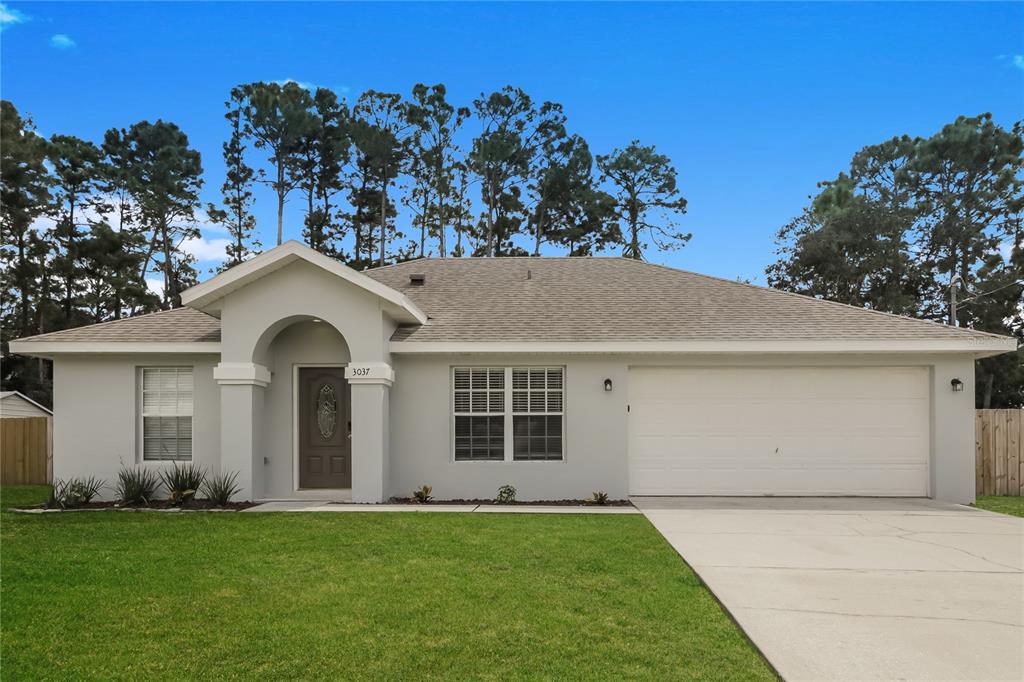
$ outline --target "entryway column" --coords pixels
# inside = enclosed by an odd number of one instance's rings
[[[221,396],[221,472],[230,473],[237,472],[237,484],[241,490],[235,498],[239,500],[253,500],[258,494],[255,472],[262,471],[262,454],[259,446],[261,438],[260,427],[265,387],[269,385],[271,377],[270,371],[264,366],[251,363],[220,363],[214,370],[214,377],[220,386]]]
[[[352,444],[352,498],[354,502],[373,503],[384,502],[387,490],[389,440],[389,388],[393,385],[394,372],[389,364],[381,362],[352,362],[345,368],[345,376],[351,386]]]

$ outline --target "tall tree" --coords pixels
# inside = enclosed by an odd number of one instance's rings
[[[962,296],[954,317],[959,324],[981,330],[1014,335],[1024,341],[1021,319],[1024,311],[1024,258],[1021,254],[1021,225],[1024,208],[1024,136],[1020,123],[1009,130],[997,126],[987,114],[976,117],[961,117],[928,139],[900,137],[864,148],[853,157],[849,171],[826,183],[802,216],[779,232],[779,261],[768,268],[769,283],[777,287],[879,310],[936,320],[947,320],[949,287],[956,276]],[[1022,353],[984,359],[977,363],[977,406],[1016,406],[1024,403],[1024,373],[1021,369]]]
[[[804,213],[782,228],[777,237],[782,258],[768,269],[768,281],[771,286],[853,305],[914,316],[922,312],[921,298],[927,286],[927,276],[912,257],[905,233],[910,224],[894,218],[892,212],[875,198],[854,192],[853,180],[844,174],[827,186]]]
[[[614,202],[611,196],[597,188],[593,174],[593,160],[586,142],[578,135],[554,139],[543,145],[533,171],[529,191],[533,201],[529,222],[534,239],[533,255],[539,256],[543,242],[552,242],[568,248],[570,256],[588,255],[613,243],[621,242],[621,235],[615,219]]]
[[[468,160],[469,166],[481,182],[481,195],[485,208],[482,218],[479,253],[483,255],[499,256],[513,248],[512,238],[521,232],[526,217],[523,199],[523,184],[528,179],[534,158],[545,140],[564,137],[565,118],[561,105],[545,101],[539,108],[522,89],[506,85],[502,90],[480,97],[473,102],[473,110],[482,128],[481,132],[473,141]]]
[[[626,243],[623,254],[628,258],[643,259],[643,250],[648,246],[643,240],[645,234],[659,251],[682,248],[693,235],[678,231],[676,219],[687,211],[687,202],[677,187],[677,173],[668,157],[657,152],[654,146],[645,146],[635,139],[624,150],[615,149],[611,154],[597,157],[597,162],[602,174],[602,181],[610,181],[615,187],[615,210],[618,218],[626,224]],[[654,218],[653,213],[659,214],[660,220]]]
[[[413,186],[407,202],[415,215],[413,223],[420,226],[419,257],[425,256],[427,238],[433,235],[438,241],[438,252],[443,259],[448,254],[447,231],[458,211],[457,204],[456,169],[458,148],[454,137],[470,113],[467,107],[456,108],[446,100],[446,87],[442,83],[431,86],[415,84],[407,115],[413,126],[410,172],[413,178]]]
[[[108,130],[104,147],[112,161],[125,169],[128,174],[128,190],[138,208],[140,222],[148,237],[148,251],[140,267],[141,279],[145,278],[151,263],[158,258],[157,263],[163,275],[163,308],[180,306],[180,293],[195,280],[194,259],[180,248],[183,241],[201,236],[196,223],[195,212],[199,205],[199,191],[203,185],[200,153],[190,147],[187,135],[172,123],[158,120],[154,123],[142,121],[125,130]]]
[[[80,321],[75,319],[74,313],[84,274],[81,264],[80,242],[89,223],[101,218],[110,209],[99,192],[109,174],[105,170],[102,151],[91,142],[72,136],[54,134],[49,141],[47,157],[53,169],[55,194],[54,215],[56,223],[52,233],[58,246],[50,266],[62,289],[63,327],[77,326]]]
[[[308,91],[296,83],[290,81],[285,84],[258,82],[238,86],[232,90],[231,99],[240,103],[241,120],[244,127],[245,134],[253,139],[256,148],[268,150],[273,171],[269,179],[264,171],[260,168],[260,178],[273,189],[277,197],[277,245],[283,242],[283,220],[284,208],[288,194],[298,186],[300,177],[291,171],[301,162],[300,142],[313,124],[311,109],[313,103]]]
[[[335,93],[325,88],[317,88],[313,98],[314,108],[310,122],[305,134],[299,143],[299,159],[293,171],[299,186],[306,193],[307,205],[304,232],[304,237],[311,248],[333,257],[343,257],[338,243],[344,235],[344,228],[336,222],[336,211],[332,203],[333,198],[344,186],[342,171],[350,157],[350,130],[349,111],[343,102],[339,102]]]
[[[241,263],[257,252],[261,245],[255,237],[256,219],[252,213],[253,195],[251,190],[254,174],[253,169],[246,164],[245,157],[246,150],[241,108],[242,102],[234,97],[225,103],[228,110],[225,117],[229,123],[231,132],[229,139],[222,146],[226,170],[225,181],[222,186],[223,209],[208,203],[207,212],[211,220],[224,226],[232,237],[226,248],[227,257],[221,269],[226,269]]]
[[[0,252],[4,269],[4,301],[16,300],[15,326],[6,322],[2,326],[5,331],[15,328],[19,336],[32,334],[32,310],[37,280],[42,274],[32,253],[48,247],[32,228],[34,222],[48,211],[51,200],[50,189],[53,181],[46,167],[47,142],[36,134],[31,120],[22,117],[11,102],[3,99],[0,103],[0,225],[2,229]]]
[[[376,214],[379,223],[376,241],[378,249],[377,265],[382,266],[386,263],[388,241],[402,237],[393,222],[396,212],[392,201],[389,197],[389,189],[401,172],[407,159],[409,138],[412,128],[407,116],[407,107],[399,94],[368,90],[360,96],[353,109],[353,140],[357,155],[357,163],[368,173],[364,176],[372,181],[378,194],[379,204]]]
[[[145,250],[145,241],[143,236],[137,232],[125,229],[113,230],[105,221],[91,224],[88,234],[82,241],[79,247],[83,276],[82,306],[90,324],[112,319],[120,319],[127,310],[152,310],[158,308],[159,300],[137,276]]]
[[[930,138],[918,141],[910,168],[914,178],[915,200],[920,210],[916,228],[918,245],[925,251],[929,266],[937,272],[945,273],[945,284],[956,274],[968,288],[978,283],[975,274],[984,263],[1011,235],[1024,206],[1023,178],[1024,161],[1021,123],[1009,131],[994,123],[989,113],[974,117],[960,117]]]

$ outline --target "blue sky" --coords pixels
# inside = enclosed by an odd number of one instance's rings
[[[72,134],[98,141],[106,129],[156,117],[177,122],[202,154],[206,181],[203,200],[216,200],[224,172],[219,149],[227,133],[222,104],[233,85],[248,81],[290,79],[334,88],[350,100],[367,88],[407,93],[416,82],[447,84],[451,100],[461,104],[511,82],[536,98],[563,103],[571,130],[584,136],[597,154],[638,138],[673,158],[690,209],[681,224],[695,235],[689,245],[675,253],[649,253],[649,260],[726,277],[764,281],[763,269],[773,260],[774,231],[800,212],[818,181],[834,177],[859,148],[898,134],[929,135],[958,115],[990,111],[1003,126],[1024,117],[1024,4],[639,4],[560,4],[40,3],[6,2],[0,12],[0,94],[33,117],[41,134]],[[268,244],[276,227],[274,201],[261,191],[256,209],[261,235]],[[204,243],[192,247],[210,267],[222,236],[208,228]],[[286,236],[300,237],[301,214],[297,195],[287,210]]]

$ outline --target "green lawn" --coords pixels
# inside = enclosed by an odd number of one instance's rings
[[[0,619],[3,680],[49,679],[316,678],[500,680],[511,679],[685,679],[726,680],[775,679],[773,673],[693,574],[642,516],[369,513],[349,514],[288,514],[87,512],[67,514],[27,515],[4,512],[0,518]],[[2,507],[43,500],[45,488],[2,490]]]
[[[978,496],[976,500],[975,506],[986,510],[1020,517],[1024,517],[1024,497],[990,496]]]

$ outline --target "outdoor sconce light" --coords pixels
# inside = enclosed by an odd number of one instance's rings
[[[604,389],[607,393],[608,392],[612,391],[613,386],[613,382],[610,378],[606,378],[604,381]]]
[[[951,380],[951,385],[953,392],[962,392],[964,387],[963,382],[959,378],[955,378]]]

